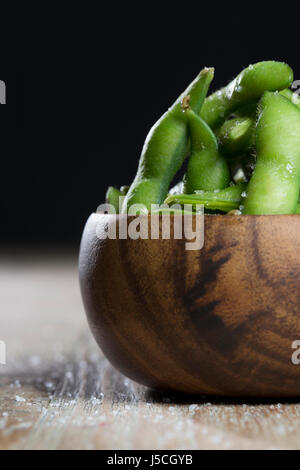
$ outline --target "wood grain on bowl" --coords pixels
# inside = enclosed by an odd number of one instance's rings
[[[131,378],[150,387],[188,393],[233,396],[263,396],[267,397],[300,396],[300,367],[291,363],[293,341],[300,340],[300,221],[299,215],[267,216],[205,216],[205,241],[202,250],[191,251],[185,250],[185,240],[99,239],[96,234],[96,226],[110,224],[112,219],[108,215],[93,214],[87,222],[82,241],[80,257],[80,281],[85,308],[92,331],[100,347],[115,367]]]

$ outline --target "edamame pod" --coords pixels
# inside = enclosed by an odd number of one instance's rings
[[[178,99],[174,104],[160,119],[151,129],[146,139],[141,155],[137,174],[127,194],[121,211],[126,213],[128,208],[134,204],[143,204],[148,211],[151,207],[151,204],[161,204],[166,197],[171,181],[181,166],[186,156],[186,152],[188,141],[187,119],[181,108],[181,98],[187,94],[190,94],[190,106],[196,113],[200,112],[203,103],[214,74],[214,69],[210,68],[205,68],[183,94]]]
[[[240,107],[249,104],[254,103],[260,99],[264,91],[275,91],[284,89],[289,87],[293,81],[293,70],[286,64],[281,62],[271,61],[265,61],[251,65],[245,69],[231,82],[225,87],[209,96],[205,101],[201,111],[201,116],[207,123],[210,127],[214,128],[221,124],[226,117]]]
[[[112,186],[110,186],[107,191],[106,194],[106,203],[107,203],[113,206],[117,213],[118,213],[119,209],[119,199],[122,195],[121,191],[120,191],[116,188]]]
[[[254,143],[254,120],[249,117],[241,117],[228,120],[222,125],[217,134],[218,138],[219,146],[220,151],[229,159],[238,157],[245,153],[247,153],[251,147]]]
[[[251,103],[251,104],[240,107],[234,112],[238,117],[250,117],[254,119],[255,119],[256,115],[257,107],[258,102],[254,103]],[[291,89],[287,88],[282,90],[281,89],[280,94],[281,94],[287,98],[299,107],[300,107],[300,98],[299,94],[294,92]]]
[[[289,89],[285,89],[281,91],[280,92],[281,95],[286,97],[287,98],[300,108],[300,98],[299,94],[293,92],[293,91]]]
[[[295,212],[299,196],[300,180],[300,112],[299,108],[279,93],[265,92],[260,104],[260,112],[256,129],[257,160],[253,175],[249,183],[243,209],[243,214],[291,214]]]
[[[215,135],[209,127],[190,107],[188,101],[183,100],[182,105],[184,111],[188,119],[191,143],[191,153],[186,174],[184,178],[184,192],[190,194],[198,190],[212,191],[216,189],[220,190],[228,186],[230,179],[230,174],[228,166],[224,157],[219,153],[217,140]]]
[[[106,203],[111,204],[114,208],[117,214],[118,212],[119,214],[120,197],[124,197],[127,194],[128,190],[128,186],[122,186],[119,191],[116,187],[110,186],[107,191],[106,194],[106,198],[105,196]]]
[[[173,204],[190,205],[194,206],[202,204],[204,205],[205,209],[214,210],[220,210],[224,212],[228,212],[234,210],[239,209],[243,192],[246,190],[247,184],[245,183],[236,185],[230,186],[222,190],[215,192],[211,192],[199,191],[195,194],[191,194],[169,195],[165,201],[165,204],[171,205]]]
[[[256,117],[257,111],[257,105],[259,100],[258,100],[253,103],[249,104],[239,107],[234,111],[234,115],[238,117],[249,117],[253,119],[257,118]]]

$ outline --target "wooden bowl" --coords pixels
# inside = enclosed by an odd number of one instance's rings
[[[254,397],[287,397],[300,396],[300,366],[292,364],[292,343],[300,337],[300,215],[250,216],[205,216],[205,245],[200,251],[186,251],[185,240],[98,239],[96,229],[108,228],[114,216],[93,214],[87,222],[83,236],[80,255],[80,281],[85,308],[92,331],[99,345],[112,364],[131,379],[153,388],[195,394]]]

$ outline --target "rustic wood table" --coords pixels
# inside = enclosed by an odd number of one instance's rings
[[[0,340],[6,344],[6,365],[0,365],[0,449],[231,449],[300,449],[300,401],[263,401],[223,400],[210,397],[178,397],[156,393],[131,381],[116,371],[102,355],[91,336],[84,314],[78,287],[76,257],[62,253],[14,254],[7,249],[1,256],[0,269]]]

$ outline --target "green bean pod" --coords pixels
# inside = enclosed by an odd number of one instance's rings
[[[281,62],[271,61],[265,61],[251,65],[245,69],[231,82],[225,87],[209,96],[205,101],[201,111],[201,116],[208,124],[211,128],[215,128],[222,123],[225,118],[240,107],[254,103],[260,99],[264,91],[275,91],[284,89],[289,87],[293,81],[293,70],[286,64]]]
[[[298,107],[300,108],[300,98],[298,94],[293,92],[293,91],[289,89],[285,89],[281,91],[280,92],[281,95],[286,97],[287,98],[292,102]]]
[[[248,104],[243,106],[238,107],[234,112],[234,115],[237,117],[248,117],[254,119],[256,118],[258,101],[260,100],[258,100],[253,103]]]
[[[240,208],[242,196],[247,187],[246,183],[230,186],[219,191],[208,192],[206,191],[199,191],[195,194],[188,194],[170,195],[166,198],[165,203],[171,206],[173,204],[179,204],[183,206],[188,204],[194,206],[203,204],[205,209],[214,210],[219,210],[223,212],[229,212]]]
[[[117,213],[119,212],[119,198],[123,196],[122,195],[121,191],[116,188],[112,186],[110,186],[107,191],[106,194],[106,203],[112,205]]]
[[[261,100],[260,109],[256,130],[257,160],[253,175],[249,183],[243,209],[243,214],[290,214],[295,212],[299,196],[300,182],[300,109],[279,93],[272,93],[266,92]]]
[[[137,174],[127,194],[121,211],[126,213],[128,208],[134,204],[143,204],[147,210],[150,210],[152,204],[161,204],[167,195],[170,184],[173,178],[181,166],[186,156],[186,151],[188,144],[188,139],[187,116],[182,112],[181,105],[181,100],[186,94],[190,94],[190,106],[196,113],[200,112],[202,106],[214,74],[214,69],[210,68],[205,68],[165,114],[159,120],[151,129],[146,139],[140,159]]]
[[[188,119],[191,143],[191,154],[189,159],[187,171],[184,178],[184,192],[190,194],[198,190],[212,191],[222,189],[229,185],[230,177],[230,172],[225,158],[220,154],[216,137],[208,125],[196,113],[186,106],[184,110]]]
[[[255,123],[253,119],[249,117],[238,117],[225,121],[219,130],[217,134],[220,152],[224,155],[229,159],[235,158],[247,153],[250,149],[254,143],[254,125]]]
[[[251,103],[251,104],[239,107],[234,113],[235,113],[237,117],[249,117],[255,119],[256,115],[257,107],[258,102],[254,103]],[[290,89],[286,88],[282,90],[279,93],[287,98],[299,107],[300,107],[300,95],[294,92]]]
[[[122,186],[119,191],[116,187],[110,186],[107,190],[105,199],[107,204],[111,204],[114,208],[117,214],[118,213],[119,213],[120,198],[125,196],[127,194],[128,190],[128,186]]]

